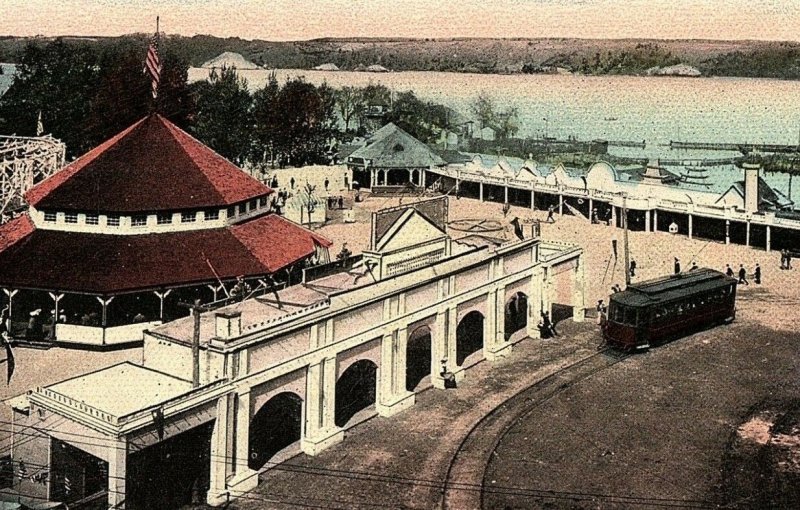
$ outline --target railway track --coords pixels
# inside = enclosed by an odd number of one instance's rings
[[[449,465],[443,486],[440,507],[444,510],[482,509],[484,493],[488,491],[502,491],[507,489],[496,487],[484,488],[484,474],[493,453],[504,436],[514,425],[526,417],[538,407],[564,391],[574,384],[610,367],[628,357],[606,348],[558,370],[517,393],[492,410],[472,427],[459,446]],[[546,497],[546,493],[552,497],[551,491],[527,491],[532,496]]]

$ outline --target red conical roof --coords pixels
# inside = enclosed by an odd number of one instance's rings
[[[34,187],[25,195],[29,204],[41,210],[93,211],[126,213],[222,207],[269,194],[273,191],[160,115],[154,114],[143,119],[84,155],[53,176]]]

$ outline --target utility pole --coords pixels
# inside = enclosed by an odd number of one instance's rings
[[[199,387],[200,373],[199,353],[200,341],[200,323],[201,303],[201,299],[195,299],[194,303],[192,304],[182,302],[178,303],[179,306],[190,309],[193,317],[192,355],[192,387],[195,388]]]
[[[623,194],[623,205],[622,209],[624,234],[623,232],[624,252],[624,259],[625,265],[624,269],[625,273],[626,289],[630,284],[630,258],[629,251],[628,228],[627,198],[627,194]]]

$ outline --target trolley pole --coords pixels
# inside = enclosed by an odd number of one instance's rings
[[[626,288],[630,285],[630,258],[629,251],[628,228],[627,198],[625,193],[622,198],[623,198],[622,214],[623,214],[623,226],[624,230],[623,234],[624,252],[624,259],[625,265],[624,270],[625,274]]]
[[[179,302],[178,305],[184,308],[188,308],[191,312],[193,319],[192,352],[192,387],[196,389],[199,385],[200,373],[200,362],[199,358],[200,342],[201,299],[196,299],[193,304]]]

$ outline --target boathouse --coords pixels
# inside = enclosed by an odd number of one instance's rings
[[[618,169],[602,160],[585,169],[569,168],[562,164],[542,165],[530,160],[482,155],[474,155],[467,162],[453,162],[444,167],[435,167],[426,172],[426,185],[449,191],[455,190],[462,197],[493,201],[539,210],[546,210],[551,207],[560,215],[566,214],[581,217],[588,221],[594,212],[598,219],[622,227],[622,209],[627,209],[629,229],[644,231],[667,231],[672,224],[678,225],[678,233],[728,243],[735,243],[767,249],[787,249],[800,251],[800,215],[793,211],[794,203],[780,191],[770,186],[761,176],[761,165],[756,162],[743,162],[739,170],[744,174],[744,179],[722,184],[710,179],[707,172],[697,168],[689,168],[681,175],[665,170],[657,160],[652,160],[644,167]]]
[[[72,502],[88,498],[106,498],[110,508],[176,508],[190,501],[193,489],[203,491],[209,504],[221,505],[252,490],[259,482],[259,472],[300,451],[314,456],[342,440],[350,428],[375,415],[389,417],[414,405],[416,393],[432,386],[440,390],[469,376],[467,368],[485,360],[493,362],[509,354],[516,343],[538,337],[537,323],[542,312],[563,304],[577,321],[584,320],[584,257],[581,248],[540,240],[535,229],[509,242],[473,235],[455,240],[447,233],[447,197],[441,197],[373,213],[370,249],[347,260],[305,270],[302,283],[200,315],[198,325],[188,317],[146,331],[142,364],[121,364],[31,391],[13,402],[16,426],[30,432],[14,446],[14,465],[36,466],[39,473],[47,473],[46,484],[22,476],[16,486],[22,493],[48,500]],[[138,391],[119,393],[119,387],[136,387]]]
[[[144,118],[31,189],[25,196],[30,209],[24,214],[0,227],[0,286],[5,305],[10,309],[9,331],[13,337],[32,342],[52,342],[103,348],[141,341],[141,331],[189,313],[179,304],[199,299],[205,303],[226,299],[240,276],[243,280],[242,288],[258,289],[286,282],[309,261],[327,262],[329,241],[271,212],[272,191],[158,114]]]

